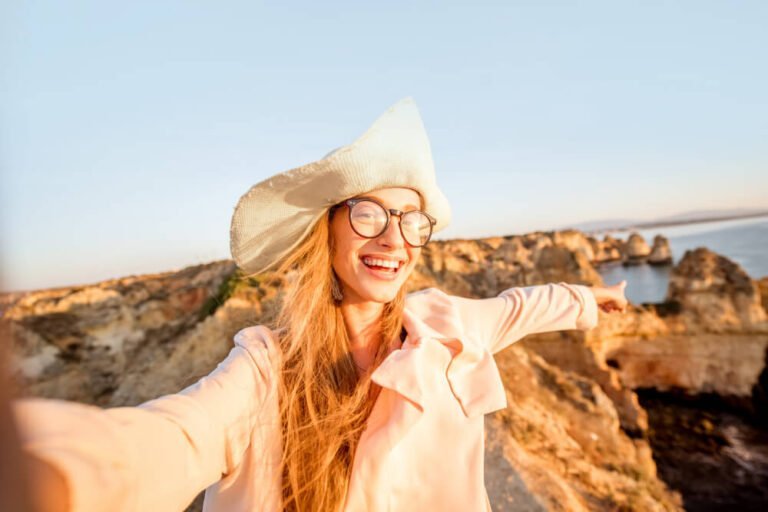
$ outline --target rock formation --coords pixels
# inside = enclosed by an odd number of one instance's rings
[[[219,305],[220,288],[233,273],[236,266],[230,260],[185,268],[178,272],[130,277],[102,282],[95,285],[47,290],[24,294],[5,311],[4,319],[11,322],[18,376],[28,394],[99,404],[107,404],[111,395],[137,362],[147,358],[163,358],[170,351],[180,335],[196,325]]]
[[[734,263],[709,251],[701,250],[686,255],[675,270],[675,279],[670,285],[669,300],[662,304],[633,307],[624,315],[601,315],[599,327],[585,334],[569,332],[530,336],[522,342],[527,349],[540,355],[557,368],[573,372],[596,383],[613,403],[623,430],[638,439],[650,439],[656,460],[666,481],[685,492],[685,506],[699,507],[717,503],[729,510],[751,510],[764,501],[768,484],[768,442],[763,441],[766,432],[755,430],[755,420],[768,427],[768,330],[765,326],[765,286],[768,278],[755,283]],[[641,406],[633,389],[641,392],[648,410]],[[691,402],[686,405],[676,405],[678,398]],[[742,421],[733,414],[734,410],[741,411]]]
[[[762,304],[759,286],[746,273],[739,265],[704,248],[700,248],[693,251],[687,251],[678,265],[674,268],[670,278],[667,301],[680,304],[681,309],[686,310],[687,330],[692,331],[700,329],[715,332],[743,332],[747,330],[763,331],[766,327],[766,314]]]
[[[589,343],[599,359],[614,368],[624,385],[632,389],[649,388],[665,391],[678,389],[693,393],[715,393],[725,396],[749,398],[765,366],[765,353],[768,346],[768,324],[757,285],[736,263],[705,249],[687,252],[679,264],[673,269],[666,304],[644,308],[633,308],[626,315],[602,317],[598,328],[588,333]]]
[[[470,297],[486,297],[493,296],[510,287],[562,281],[583,284],[602,284],[602,279],[589,261],[590,244],[584,236],[579,237],[570,232],[563,235],[556,232],[472,240],[433,241],[422,250],[422,260],[410,282],[413,290],[437,285],[449,293]],[[579,249],[569,249],[563,243],[567,243]]]
[[[667,265],[672,264],[673,258],[669,244],[669,242],[667,238],[661,235],[657,235],[654,237],[653,246],[650,254],[648,257],[648,263],[654,265]]]
[[[765,367],[765,352],[768,345],[768,337],[756,335],[725,336],[717,334],[698,334],[694,337],[683,335],[664,337],[647,340],[640,338],[626,338],[620,341],[615,340],[605,353],[607,360],[619,373],[622,383],[632,389],[655,389],[660,391],[681,390],[691,393],[710,393],[749,399],[762,371]]]
[[[594,237],[586,237],[593,256],[588,260],[595,265],[599,265],[621,260],[624,265],[639,265],[647,263],[655,265],[667,265],[673,263],[673,258],[668,240],[662,235],[655,235],[652,249],[639,233],[634,232],[629,235],[626,241],[605,234],[603,242]],[[569,234],[570,245],[560,244],[574,250],[578,245],[572,241],[579,239],[574,235]]]
[[[680,509],[679,497],[669,492],[656,478],[656,468],[647,443],[639,439],[632,439],[623,434],[618,416],[611,400],[595,382],[551,365],[519,344],[499,354],[497,360],[506,388],[510,407],[486,418],[486,480],[490,500],[496,510],[584,511],[609,510],[659,511]]]
[[[552,233],[552,238],[554,245],[563,247],[573,252],[581,252],[588,262],[593,262],[595,259],[595,254],[591,241],[582,232],[575,230],[565,230]]]
[[[593,264],[599,264],[621,260],[622,256],[616,239],[606,235],[604,241],[600,241],[593,237],[588,237],[594,255]]]
[[[643,238],[639,233],[633,232],[627,240],[623,253],[624,258],[623,263],[626,265],[633,265],[645,263],[651,252],[651,250]]]
[[[610,235],[605,235],[603,242],[603,245],[609,250],[616,250],[619,254],[623,255],[626,249],[627,242],[623,240],[614,237]]]
[[[768,276],[764,277],[756,282],[760,293],[762,306],[765,311],[768,311]]]

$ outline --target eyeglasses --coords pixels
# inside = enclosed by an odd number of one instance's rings
[[[388,227],[392,216],[400,217],[399,227],[404,240],[413,247],[421,247],[427,244],[431,236],[433,228],[437,220],[423,211],[415,210],[405,212],[395,209],[388,209],[374,199],[368,198],[354,198],[343,201],[348,207],[350,224],[354,232],[365,238],[376,238],[382,235]]]

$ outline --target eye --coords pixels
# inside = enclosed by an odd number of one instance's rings
[[[367,236],[373,236],[387,223],[387,215],[383,208],[376,203],[371,201],[360,201],[354,205],[351,211],[351,219],[353,227]]]
[[[428,219],[422,212],[418,211],[410,211],[403,214],[402,218],[402,222],[404,226],[418,230],[428,228],[430,224]]]
[[[363,220],[372,220],[377,216],[376,212],[373,208],[367,207],[361,207],[356,209],[352,212],[354,219]]]

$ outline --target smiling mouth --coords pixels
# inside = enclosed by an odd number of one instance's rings
[[[404,261],[401,260],[395,261],[369,257],[362,257],[361,259],[364,265],[370,269],[385,273],[396,274],[399,270],[404,265]]]

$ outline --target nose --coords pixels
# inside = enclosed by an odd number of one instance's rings
[[[405,241],[402,236],[400,225],[400,217],[392,214],[389,224],[386,229],[377,239],[377,241],[381,246],[389,248],[398,249],[404,247]]]

